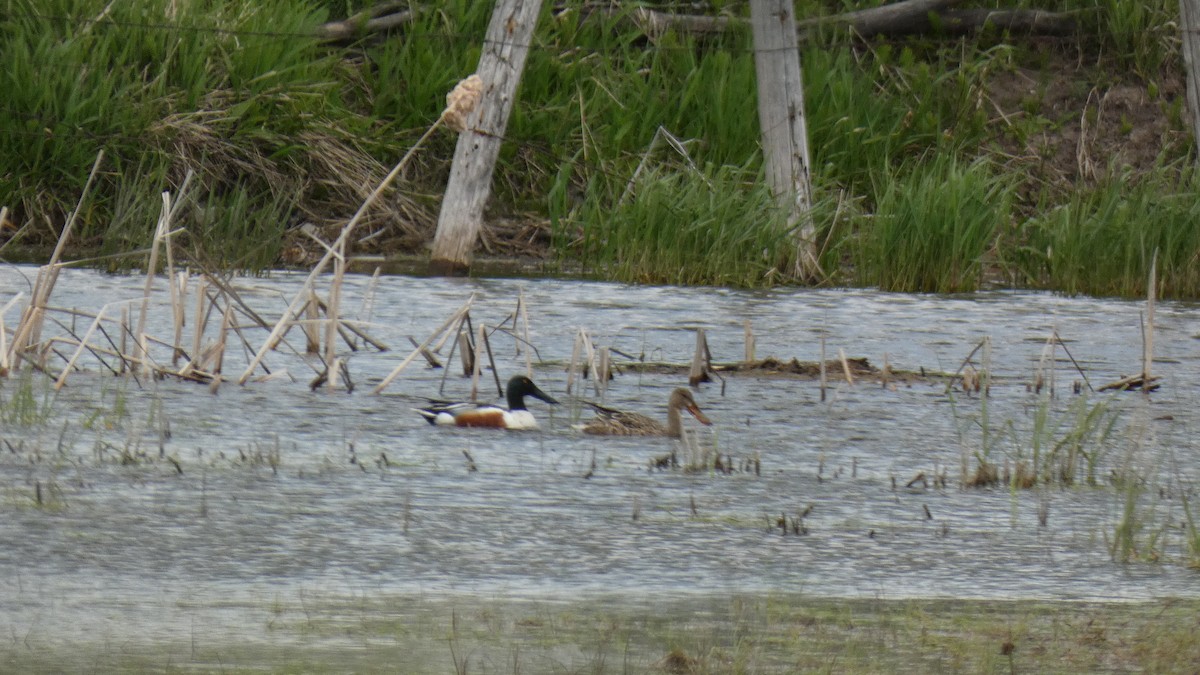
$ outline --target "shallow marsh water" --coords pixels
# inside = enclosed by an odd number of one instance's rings
[[[347,352],[355,392],[308,390],[317,362],[282,351],[270,354],[266,365],[291,377],[222,386],[217,394],[190,382],[110,377],[92,360],[54,397],[45,378],[0,380],[0,394],[8,408],[23,385],[49,413],[43,422],[5,421],[0,433],[0,631],[17,642],[63,648],[81,643],[132,644],[304,640],[271,630],[272,608],[386,597],[472,602],[502,598],[548,602],[614,597],[634,604],[668,599],[799,594],[824,598],[962,598],[1108,601],[1200,596],[1198,572],[1185,564],[1180,497],[1200,478],[1196,408],[1200,387],[1200,314],[1192,303],[1158,303],[1155,370],[1166,380],[1153,396],[1089,394],[1087,403],[1105,401],[1116,423],[1098,466],[1101,487],[959,489],[960,463],[981,445],[981,399],[947,392],[941,379],[888,386],[834,379],[824,403],[816,380],[737,373],[701,386],[696,397],[716,425],[694,429],[701,444],[731,456],[738,468],[757,458],[761,471],[687,473],[650,467],[677,444],[664,439],[587,437],[571,428],[587,415],[566,391],[566,366],[580,327],[597,343],[651,361],[686,363],[694,352],[696,327],[705,329],[715,362],[741,360],[745,320],[754,326],[758,356],[817,361],[825,335],[827,356],[864,357],[906,371],[953,372],[981,339],[988,336],[994,383],[986,414],[998,442],[990,457],[1001,464],[1028,450],[1040,395],[1026,390],[1050,332],[1056,329],[1095,387],[1140,369],[1143,303],[1003,292],[954,297],[792,289],[756,292],[546,280],[495,280],[352,276],[342,305],[391,350]],[[526,433],[433,428],[409,409],[438,395],[443,373],[416,361],[379,396],[369,391],[405,357],[473,293],[474,322],[496,325],[514,310],[519,292],[528,303],[536,382],[565,405],[530,404],[544,430]],[[1159,563],[1116,563],[1108,550],[1126,495],[1107,480],[1131,472],[1147,480],[1147,529],[1161,531]],[[145,279],[65,270],[50,304],[93,311],[107,303],[128,300],[135,317]],[[606,403],[661,415],[667,394],[687,376],[624,370],[608,385]],[[300,287],[302,275],[276,274],[235,282],[245,302],[272,322]],[[1078,374],[1059,348],[1051,420],[1054,440],[1068,432],[1082,398],[1069,392]],[[514,339],[496,333],[492,343],[502,378],[524,369]],[[170,314],[160,279],[150,313],[151,333],[169,340]],[[33,268],[0,269],[0,304],[26,288]],[[470,386],[454,366],[440,397],[466,397]],[[805,535],[781,534],[778,517],[795,518],[809,507]],[[224,372],[235,379],[248,361],[244,348],[229,348]],[[920,472],[949,477],[947,487],[904,487]],[[573,392],[596,400],[590,379]],[[254,349],[266,332],[245,331]],[[497,393],[487,372],[484,398]]]

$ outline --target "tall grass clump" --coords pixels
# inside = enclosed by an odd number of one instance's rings
[[[603,272],[606,277],[632,282],[710,284],[740,286],[758,286],[789,277],[795,257],[795,243],[786,225],[786,216],[752,168],[723,166],[696,170],[655,168],[643,171],[625,195],[618,192],[612,200],[602,197],[603,189],[592,189],[575,217],[560,222],[558,237],[565,244],[575,248],[589,270]]]
[[[858,282],[891,291],[918,292],[962,292],[976,290],[982,282],[985,257],[995,241],[996,230],[1012,218],[1012,187],[1008,180],[994,173],[990,164],[984,159],[969,163],[939,154],[927,163],[911,162],[897,169],[880,171],[875,176],[875,213],[860,219],[854,236],[848,243]]]
[[[1118,177],[1090,191],[1078,193],[1065,204],[1030,222],[1027,226],[1028,248],[1024,251],[1026,275],[1036,283],[1065,292],[1132,297],[1144,296],[1151,262],[1157,250],[1158,291],[1162,297],[1190,297],[1200,288],[1200,268],[1194,263],[1200,256],[1200,232],[1195,225],[1200,217],[1200,204],[1195,197],[1200,181],[1195,172],[1190,171],[1176,183],[1164,172],[1155,178],[1130,185]]]
[[[1013,422],[1009,421],[1008,430],[1014,449],[1012,457],[1014,469],[1011,479],[1013,487],[1030,487],[1035,484],[1049,484],[1072,485],[1080,480],[1091,487],[1100,484],[1102,463],[1111,449],[1118,416],[1107,398],[1093,402],[1084,394],[1070,401],[1064,410],[1055,411],[1052,398],[1048,392],[1040,395],[1036,404],[1032,408],[1032,421],[1023,434]]]
[[[24,369],[19,376],[12,378],[0,378],[0,421],[6,426],[32,426],[44,423],[53,414],[55,397],[49,378],[37,376],[35,385],[35,376],[32,369]]]

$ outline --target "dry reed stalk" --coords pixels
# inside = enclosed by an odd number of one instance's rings
[[[597,386],[600,391],[599,395],[601,400],[604,401],[606,396],[608,382],[611,377],[610,352],[609,347],[601,347],[598,352],[598,369]]]
[[[744,330],[744,362],[748,364],[753,363],[755,359],[756,345],[756,341],[750,320],[746,319],[743,324]]]
[[[18,293],[5,304],[3,308],[0,308],[0,377],[7,375],[11,365],[9,359],[7,343],[7,332],[3,316],[24,297],[24,291]]]
[[[990,396],[990,374],[992,369],[991,365],[991,343],[990,336],[984,336],[984,350],[982,363],[983,367],[983,371],[981,380],[983,396]]]
[[[590,336],[586,331],[581,329],[583,340],[582,345],[586,358],[587,370],[593,382],[593,388],[597,397],[601,396],[601,379],[600,374],[597,368],[597,359],[596,348]]]
[[[324,361],[327,373],[327,387],[330,392],[335,391],[338,385],[339,375],[335,362],[337,355],[336,346],[337,342],[341,297],[345,271],[345,239],[340,239],[336,245],[337,251],[334,258],[334,273],[329,292],[329,298],[326,310],[325,350]]]
[[[160,215],[155,230],[150,251],[143,291],[143,295],[135,338],[139,352],[138,356],[143,364],[143,375],[150,375],[144,364],[148,360],[148,356],[145,332],[150,298],[157,269],[160,248],[169,228],[171,205],[170,193],[165,191],[161,193],[162,205]]]
[[[378,394],[390,384],[415,358],[437,338],[443,335],[450,326],[462,320],[467,314],[475,298],[474,292],[465,304],[461,307],[407,357],[372,390],[372,394]]]
[[[365,289],[359,309],[355,317],[361,322],[370,324],[373,318],[373,311],[379,282],[381,274],[381,267],[376,267]]]
[[[408,339],[415,349],[417,348],[423,358],[425,358],[431,368],[443,368],[442,364],[432,352],[426,348],[420,349],[418,343],[410,335]]]
[[[882,360],[883,362],[883,366],[881,372],[881,379],[882,387],[887,388],[890,382],[891,370],[888,353],[884,351]]]
[[[472,380],[470,401],[477,401],[479,379],[481,374],[483,358],[483,349],[487,338],[486,333],[486,327],[482,322],[478,329],[478,335],[475,342],[475,349],[473,357],[474,366],[472,370]]]
[[[208,275],[202,274],[197,281],[195,315],[193,323],[194,329],[192,352],[192,362],[184,365],[184,369],[189,368],[199,357],[202,345],[202,340],[206,326],[205,305],[207,297],[207,287]]]
[[[469,333],[463,330],[464,324],[460,324],[456,346],[460,356],[462,367],[464,377],[472,377],[475,369],[475,353]]]
[[[305,354],[315,355],[320,353],[319,311],[318,300],[315,289],[309,288],[309,298],[304,307],[304,320],[301,324],[301,329],[305,336]]]
[[[706,337],[704,329],[698,328],[696,334],[696,343],[694,355],[691,364],[688,381],[690,386],[695,387],[704,382],[711,381],[708,374],[711,369],[711,363],[708,357],[708,349]]]
[[[528,303],[526,302],[523,287],[519,292],[518,301],[522,340],[518,342],[518,349],[522,350],[525,356],[526,376],[532,377],[532,359],[528,311]]]
[[[469,338],[465,341],[462,340],[464,327],[469,319],[469,314],[465,314],[459,321],[453,331],[448,331],[447,334],[452,334],[457,337],[451,344],[450,350],[446,358],[448,364],[452,364],[454,359],[455,354],[461,345],[464,350],[472,351],[468,346],[470,343]],[[446,381],[450,368],[443,369],[438,388],[439,396],[443,395]],[[462,360],[464,364],[463,377],[469,377],[472,367],[466,367],[467,358],[463,356]],[[421,351],[423,356],[426,352],[433,354],[428,348],[419,351]],[[410,338],[410,342],[417,346],[416,342]]]
[[[573,387],[576,372],[582,348],[582,343],[585,333],[582,327],[576,334],[572,351],[572,355],[568,367],[566,389],[567,395],[571,395]]]
[[[171,289],[171,301],[173,312],[174,336],[172,348],[172,366],[178,366],[179,361],[185,354],[182,346],[183,332],[186,321],[186,307],[187,283],[189,279],[188,270],[182,270],[175,274],[171,275],[172,282]],[[168,257],[168,264],[169,268],[173,267],[173,255]],[[168,241],[168,252],[171,248]]]
[[[947,394],[951,391],[955,381],[960,375],[966,367],[970,365],[973,357],[980,349],[983,349],[986,343],[990,343],[989,339],[985,337],[978,343],[964,359],[958,368],[948,381],[945,390]],[[986,371],[986,363],[985,368]]]
[[[227,337],[228,332],[232,323],[232,304],[226,301],[221,327],[213,353],[213,366],[210,371],[212,378],[210,381],[210,392],[214,394],[218,391],[222,379],[223,359],[226,347]]]
[[[388,351],[389,349],[386,345],[371,336],[356,324],[361,322],[352,321],[347,319],[342,319],[338,324],[338,333],[349,348],[353,351],[358,351],[358,344],[351,335],[356,336],[368,344],[380,351]],[[318,309],[322,311],[327,311],[327,306],[316,294]]]
[[[849,364],[843,348],[839,347],[839,357],[842,365],[846,381],[848,385],[853,386],[854,383]]]
[[[1151,374],[1154,348],[1154,334],[1157,276],[1156,269],[1157,265],[1158,249],[1156,248],[1153,254],[1149,274],[1147,293],[1146,323],[1143,338],[1143,356],[1142,379],[1146,386],[1143,386],[1143,393],[1149,393],[1151,388],[1149,384],[1154,379]]]
[[[104,154],[102,148],[98,154],[75,208],[71,213],[61,232],[48,264],[39,269],[39,273],[32,292],[30,300],[15,331],[8,358],[9,362],[15,364],[18,353],[28,348],[38,339],[44,319],[44,308],[52,292],[59,273],[61,257],[84,201],[94,181]]]
[[[496,365],[493,353],[490,344],[490,339],[487,333],[483,331],[481,326],[481,333],[484,345],[488,358],[488,362],[491,368],[495,385],[496,385],[499,397],[504,397],[506,392],[500,381],[499,370]]]
[[[827,393],[827,376],[826,353],[826,343],[825,336],[822,335],[820,341],[820,357],[819,361],[820,381],[820,399],[823,403],[826,399]]]
[[[274,348],[282,337],[286,329],[296,317],[296,313],[299,308],[301,299],[306,297],[306,290],[312,286],[316,277],[322,272],[329,263],[337,247],[343,246],[355,228],[361,221],[370,207],[390,184],[403,170],[408,161],[414,153],[433,133],[443,122],[441,115],[407,152],[362,204],[359,209],[343,228],[333,247],[328,250],[313,268],[300,290],[293,299],[243,373],[237,381],[242,385],[251,375],[265,357],[267,352]],[[375,388],[375,393],[379,392],[391,379],[387,379]]]
[[[1050,398],[1054,397],[1056,390],[1056,348],[1060,341],[1055,328],[1051,333],[1044,345],[1035,377],[1034,388],[1035,393],[1040,393],[1043,387],[1048,386]]]
[[[125,370],[129,363],[127,344],[127,339],[130,332],[129,325],[129,310],[128,306],[122,306],[119,330],[120,338],[119,351],[122,356],[122,361],[121,374],[125,374]]]
[[[55,390],[60,390],[65,384],[68,375],[71,371],[82,352],[87,348],[88,342],[93,334],[99,327],[104,318],[104,314],[113,303],[108,303],[103,306],[97,314],[86,332],[79,340],[79,344],[77,349],[72,356],[68,359],[65,367],[54,384]]]

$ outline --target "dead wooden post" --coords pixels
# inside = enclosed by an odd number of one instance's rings
[[[482,224],[483,209],[489,197],[492,176],[541,6],[541,0],[498,0],[489,23],[477,72],[484,86],[483,99],[466,118],[466,127],[460,133],[443,202],[432,250],[431,267],[434,271],[455,272],[469,269],[472,250],[477,240]]]
[[[810,213],[811,199],[810,168],[802,80],[793,3],[789,0],[751,0],[751,18],[758,86],[758,107],[767,180],[770,188],[781,206],[790,210],[787,221],[789,229],[795,233],[797,252],[794,273],[805,278],[816,278],[819,273],[815,232]]]
[[[1185,66],[1187,108],[1190,114],[1192,128],[1197,149],[1200,153],[1200,33],[1200,0],[1180,0],[1180,11],[1181,49]]]

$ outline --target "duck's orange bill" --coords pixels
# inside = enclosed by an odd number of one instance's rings
[[[702,413],[698,406],[694,405],[689,405],[687,408],[688,412],[694,416],[698,421],[705,425],[711,425],[710,419]]]

